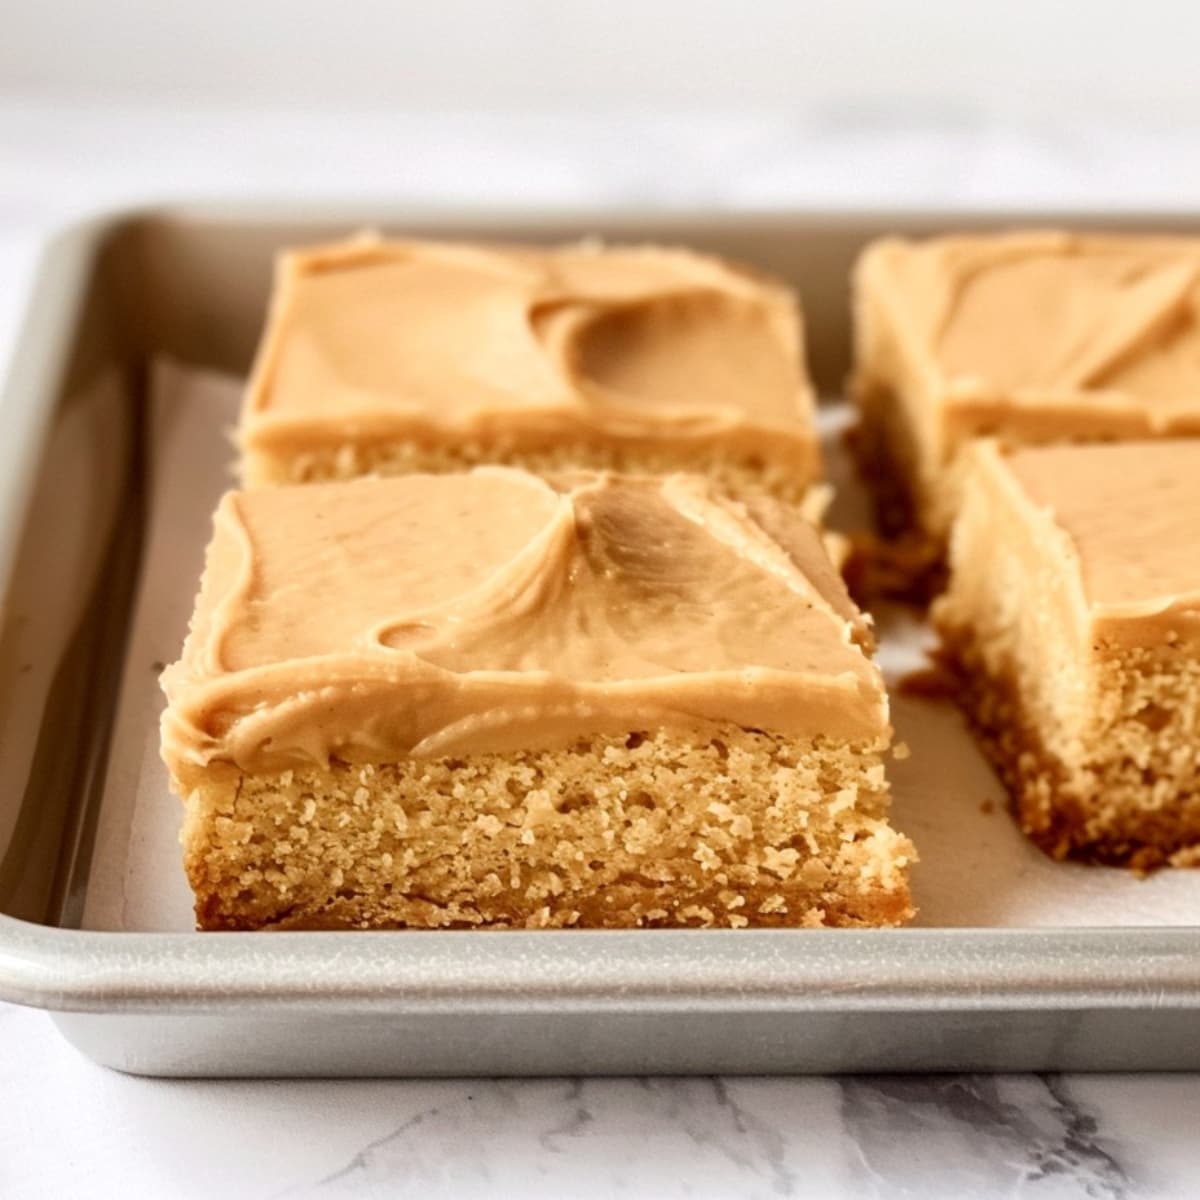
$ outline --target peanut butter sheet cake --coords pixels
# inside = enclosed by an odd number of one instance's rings
[[[883,757],[891,742],[887,696],[870,654],[870,626],[852,604],[816,533],[791,506],[762,495],[735,502],[704,477],[574,472],[548,478],[493,466],[458,475],[420,475],[230,493],[222,501],[183,658],[166,672],[162,751],[186,808],[185,857],[200,926],[210,929],[329,927],[891,925],[912,914],[906,875],[913,847],[890,827]]]

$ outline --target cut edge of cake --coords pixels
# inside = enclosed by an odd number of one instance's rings
[[[792,738],[727,726],[702,734],[660,730],[582,740],[568,748],[374,764],[334,763],[271,774],[217,773],[186,797],[185,866],[195,894],[198,926],[208,930],[292,929],[609,928],[794,926],[865,927],[899,925],[913,916],[907,869],[916,856],[909,840],[890,827],[883,757],[888,739],[867,743]]]
[[[1137,868],[1200,865],[1200,757],[1195,748],[1200,722],[1200,655],[1196,646],[1197,613],[1181,612],[1179,629],[1133,612],[1109,613],[1088,602],[1078,553],[1068,532],[1057,524],[1052,509],[1034,504],[1006,465],[1009,454],[1038,453],[1029,449],[1005,452],[995,441],[983,441],[970,451],[964,501],[950,541],[950,583],[931,611],[945,661],[956,673],[959,700],[980,744],[1004,782],[1021,829],[1050,856]],[[1003,537],[996,530],[997,513],[1016,518]],[[1089,447],[1074,447],[1068,452],[1087,455]]]

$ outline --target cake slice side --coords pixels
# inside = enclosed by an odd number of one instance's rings
[[[724,724],[704,734],[662,730],[581,739],[568,748],[362,764],[339,762],[270,774],[241,772],[201,780],[186,801],[185,862],[201,928],[605,928],[896,925],[913,915],[906,877],[913,849],[888,823],[883,743],[789,738]]]
[[[946,654],[957,668],[961,700],[983,746],[1007,785],[1021,827],[1050,855],[1141,867],[1195,863],[1200,845],[1200,645],[1196,598],[1200,573],[1186,564],[1200,498],[1192,479],[1200,475],[1200,443],[1183,441],[1002,451],[995,443],[981,443],[970,454],[967,486],[950,545],[950,586],[932,611]]]
[[[422,476],[240,494],[223,502],[189,642],[165,678],[164,753],[185,806],[185,859],[201,927],[585,927],[897,924],[912,914],[906,874],[915,852],[888,824],[884,758],[891,736],[881,678],[864,651],[871,634],[823,553],[819,536],[784,504],[740,505],[693,478],[646,479],[575,474],[552,485],[517,472],[492,469],[456,478]]]

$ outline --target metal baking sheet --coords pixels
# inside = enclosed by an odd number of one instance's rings
[[[286,244],[338,236],[361,225],[433,235],[556,240],[587,235],[684,242],[754,261],[795,281],[804,295],[814,369],[823,392],[836,392],[848,366],[848,269],[859,246],[879,233],[1049,222],[1027,213],[1000,220],[956,214],[773,214],[769,215],[443,214],[286,207],[183,208],[101,217],[63,235],[46,253],[15,363],[0,401],[0,579],[0,997],[51,1009],[64,1033],[97,1061],[149,1074],[490,1074],[988,1069],[1196,1069],[1200,1060],[1200,928],[1192,923],[1200,876],[1181,872],[1139,884],[1122,875],[1014,857],[1024,869],[1050,873],[1063,895],[1062,928],[1040,907],[1011,903],[1030,892],[1031,877],[1006,873],[1005,854],[1026,852],[1001,813],[977,820],[976,867],[956,874],[974,885],[958,902],[935,803],[897,814],[925,850],[924,927],[895,931],[740,931],[199,934],[182,930],[178,910],[96,905],[117,864],[102,817],[139,787],[144,765],[125,752],[131,726],[150,755],[153,689],[129,684],[158,666],[127,652],[143,644],[132,624],[136,596],[144,613],[162,413],[150,422],[150,365],[161,356],[238,376],[245,371],[262,320],[274,250]],[[1053,222],[1198,231],[1195,219],[1058,216]],[[134,833],[130,855],[178,872],[177,851]],[[951,773],[959,789],[996,787],[973,767]],[[193,567],[180,571],[176,604],[187,608],[196,582]],[[938,754],[942,736],[934,724],[911,761]],[[188,479],[186,455],[173,462],[179,488],[213,486]]]

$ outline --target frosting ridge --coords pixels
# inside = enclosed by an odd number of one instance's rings
[[[786,506],[761,496],[732,502],[699,476],[639,477],[577,472],[545,480],[508,468],[481,468],[464,476],[413,476],[228,494],[218,509],[200,596],[182,659],[165,672],[164,754],[177,778],[216,760],[260,770],[329,759],[388,761],[409,754],[439,755],[560,744],[597,733],[727,721],[782,732],[873,738],[887,733],[887,702],[877,669],[864,652],[870,627],[852,605],[814,530]]]
[[[958,235],[919,241],[888,239],[873,245],[860,265],[860,286],[869,287],[905,334],[906,373],[949,417],[960,416],[966,425],[982,425],[1006,412],[1037,423],[1038,440],[1057,436],[1154,434],[1200,432],[1200,240],[1190,238],[1078,234],[1049,230],[980,236]]]
[[[1005,449],[994,441],[982,441],[973,449],[970,465],[1008,498],[999,511],[1018,515],[1023,528],[1014,532],[998,526],[996,533],[1012,549],[1029,547],[1038,561],[1051,564],[1062,585],[1063,621],[1076,632],[1085,654],[1098,650],[1097,640],[1157,647],[1200,640],[1200,560],[1195,552],[1195,530],[1200,517],[1200,440],[1181,438],[1082,445],[1059,444]]]

